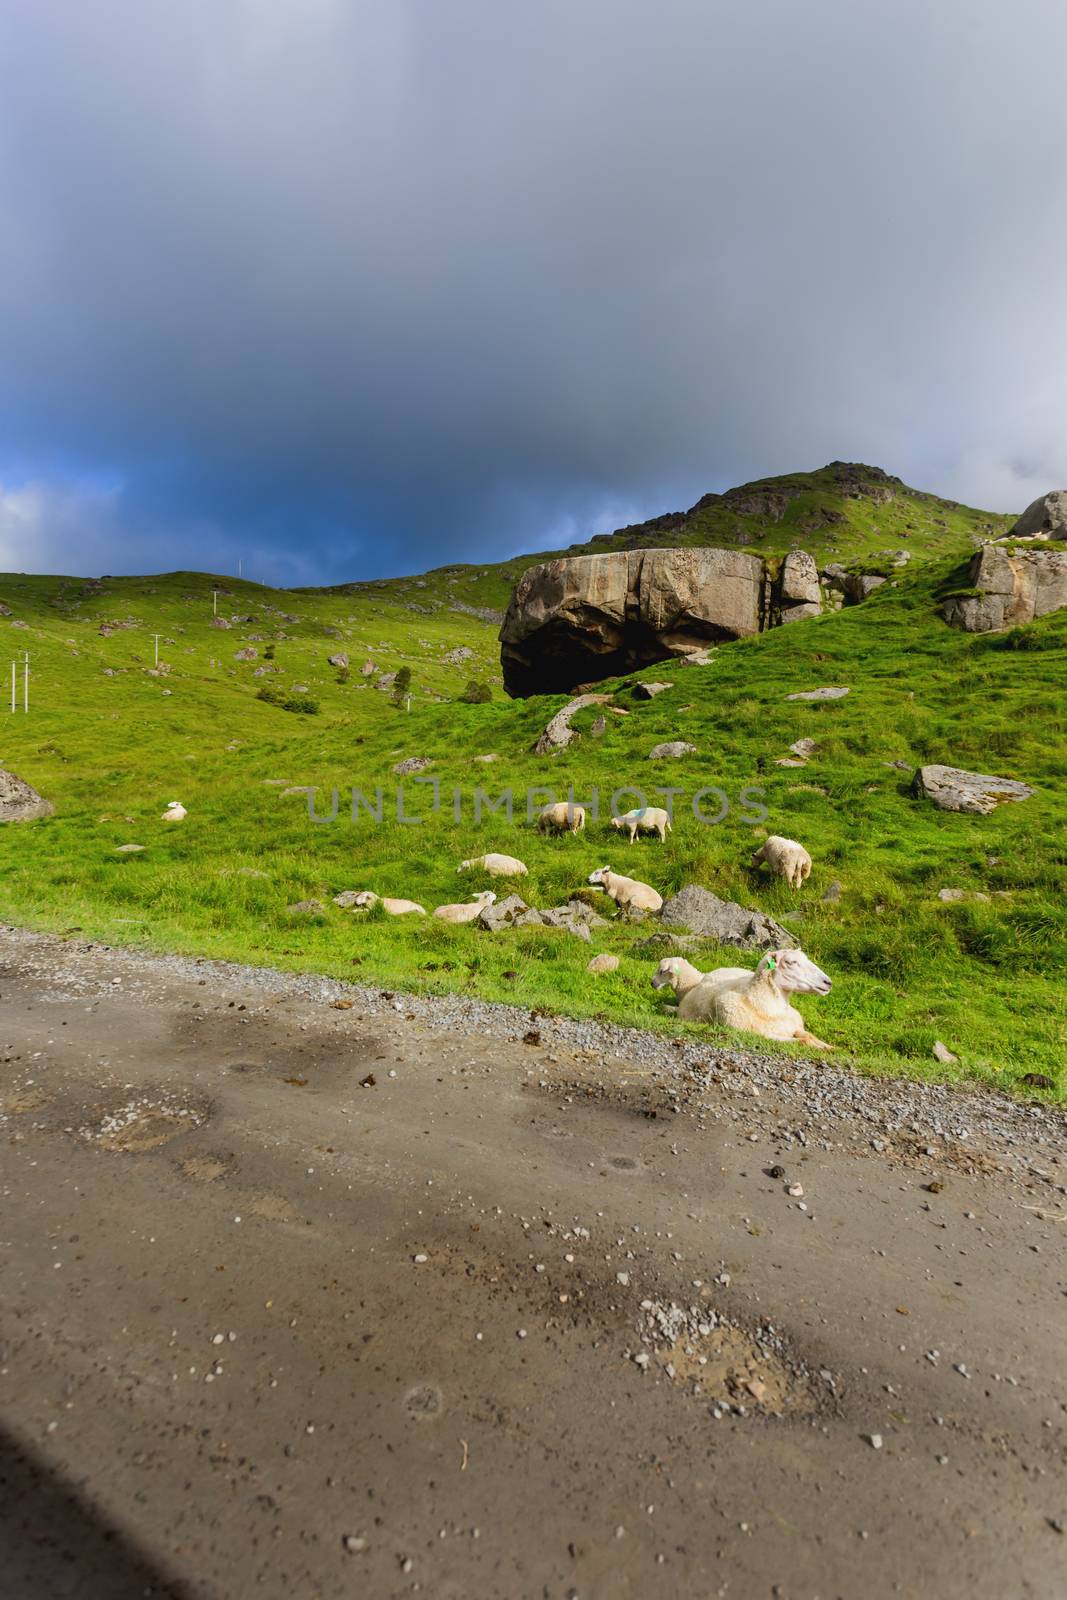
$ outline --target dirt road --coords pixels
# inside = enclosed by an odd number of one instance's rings
[[[444,1033],[400,998],[339,1008],[290,980],[84,948],[0,932],[0,1133],[4,1148],[0,1224],[0,1594],[23,1597],[433,1596],[433,1600],[596,1600],[631,1596],[806,1600],[1061,1598],[1067,1591],[1067,1385],[1064,1352],[1067,1140],[1054,1117],[1035,1131],[1020,1110],[1016,1145],[914,1125],[910,1138],[872,1136],[870,1087],[853,1122],[758,1083],[735,1061],[696,1077],[553,1042]]]

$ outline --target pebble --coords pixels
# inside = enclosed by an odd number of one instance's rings
[[[415,1264],[425,1264],[428,1260],[428,1255],[424,1253],[418,1253],[413,1256],[413,1260]]]
[[[869,1444],[874,1450],[880,1450],[883,1446],[883,1439],[881,1435],[877,1433],[873,1433],[867,1436]]]
[[[368,1542],[365,1537],[356,1535],[345,1535],[342,1540],[343,1546],[346,1552],[352,1554],[364,1552],[368,1546]]]

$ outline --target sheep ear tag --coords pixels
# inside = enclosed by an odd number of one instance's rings
[[[777,964],[775,955],[769,955],[767,958],[767,970],[775,970]]]

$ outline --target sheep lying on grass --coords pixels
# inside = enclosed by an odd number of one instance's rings
[[[586,814],[584,807],[568,802],[560,802],[545,807],[539,814],[537,821],[537,828],[540,833],[551,830],[558,832],[577,832],[585,827]]]
[[[652,987],[659,989],[670,986],[679,1001],[698,985],[710,979],[725,981],[732,979],[748,979],[751,975],[750,969],[723,967],[709,974],[702,973],[685,958],[677,956],[662,959],[651,980]]]
[[[526,875],[528,871],[527,866],[516,858],[509,855],[497,853],[489,853],[478,857],[464,860],[457,869],[458,874],[473,868],[479,868],[491,875],[507,876]]]
[[[657,833],[661,842],[665,842],[667,832],[672,831],[672,826],[668,812],[664,808],[646,807],[632,809],[626,813],[611,819],[611,828],[618,830],[625,829],[628,833],[630,843],[634,842],[636,835],[640,832]]]
[[[755,867],[764,861],[769,865],[773,874],[784,877],[792,889],[798,889],[808,877],[812,869],[812,860],[807,850],[799,842],[775,835],[769,835],[752,855],[751,864]]]
[[[455,924],[462,924],[474,922],[485,907],[494,903],[497,895],[492,891],[482,891],[471,902],[447,904],[437,907],[433,913],[433,917]]]
[[[807,1031],[801,1014],[787,1000],[786,995],[797,993],[828,994],[831,988],[831,979],[799,950],[775,950],[764,955],[755,970],[739,978],[720,979],[720,974],[737,969],[720,969],[686,991],[679,1002],[678,1013],[680,1020],[714,1022],[779,1041],[795,1040],[819,1049],[834,1048]]]
[[[663,898],[654,888],[637,880],[613,872],[608,865],[589,874],[588,882],[592,885],[602,887],[615,902],[621,911],[628,912],[635,910],[659,913],[663,904]]]
[[[180,802],[175,800],[168,803],[167,808],[162,815],[161,819],[165,822],[179,822],[185,819],[187,813],[186,809]]]
[[[380,904],[387,914],[396,916],[410,914],[426,915],[425,907],[413,901],[389,897],[379,897],[374,891],[361,891],[352,902],[355,907],[368,908]]]

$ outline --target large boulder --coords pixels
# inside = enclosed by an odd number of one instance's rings
[[[762,624],[765,568],[761,558],[738,551],[708,548],[621,550],[601,555],[556,559],[527,569],[517,584],[500,633],[504,686],[512,695],[558,692],[664,660],[681,657],[711,641],[757,634]]]
[[[690,884],[666,901],[661,911],[661,921],[669,927],[678,927],[725,944],[748,950],[761,950],[796,947],[797,941],[786,929],[765,914],[722,899],[700,886]]]
[[[1040,538],[1067,539],[1067,489],[1047,493],[1030,504],[1010,531],[1010,536],[1017,538],[1029,537]]]
[[[54,805],[39,795],[31,786],[11,772],[0,768],[0,822],[25,821],[45,817],[54,814]]]
[[[820,614],[822,607],[818,568],[813,558],[803,550],[792,550],[786,555],[781,567],[776,588],[776,601],[779,621],[784,624]]]
[[[968,632],[996,632],[1031,622],[1037,618],[1067,605],[1067,551],[1029,549],[1012,553],[1000,545],[986,544],[973,556],[968,573],[969,586],[978,593],[950,598],[945,604],[943,614],[947,622]]]
[[[913,781],[913,792],[929,799],[940,809],[982,815],[988,814],[1002,803],[1023,801],[1031,797],[1035,790],[1019,781],[934,764],[922,767],[917,772]]]

